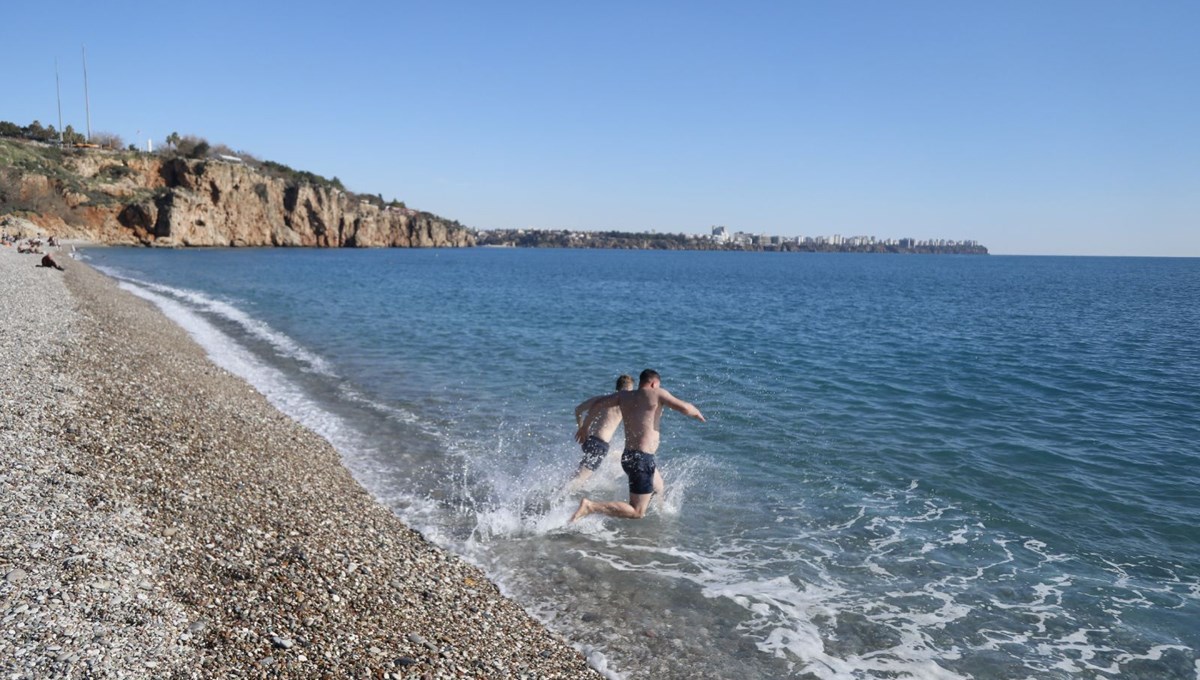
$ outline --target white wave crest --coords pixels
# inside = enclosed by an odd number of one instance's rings
[[[266,323],[252,316],[233,304],[193,290],[135,279],[115,270],[102,266],[96,268],[119,281],[188,305],[194,312],[210,314],[236,324],[248,334],[267,344],[280,355],[296,361],[306,366],[310,371],[332,377],[337,377],[331,365],[323,358],[302,346],[289,336],[276,330]]]

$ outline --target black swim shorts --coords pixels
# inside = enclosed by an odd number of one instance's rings
[[[627,449],[622,453],[621,464],[629,479],[630,494],[649,494],[654,492],[654,479],[656,468],[656,456],[637,450]]]
[[[582,448],[584,456],[580,463],[580,467],[586,468],[593,471],[597,469],[607,454],[609,449],[609,443],[593,435],[583,443]]]

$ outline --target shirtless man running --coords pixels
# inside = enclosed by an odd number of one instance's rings
[[[574,477],[567,485],[564,491],[573,491],[586,482],[608,454],[610,441],[622,419],[621,410],[615,405],[604,408],[595,405],[605,396],[598,396],[586,400],[578,405],[574,411],[578,427],[575,438],[580,444],[584,455]],[[620,375],[615,383],[617,392],[633,390],[633,378],[628,375]]]
[[[660,420],[664,406],[705,423],[705,419],[697,407],[674,396],[662,387],[659,374],[650,368],[640,374],[637,391],[619,392],[599,398],[594,404],[594,409],[618,406],[624,421],[625,435],[625,447],[621,461],[623,469],[629,477],[630,499],[628,503],[620,501],[605,502],[583,499],[571,519],[572,523],[594,512],[620,518],[638,519],[644,516],[654,493],[663,490],[662,476],[657,471],[655,455],[660,442]]]

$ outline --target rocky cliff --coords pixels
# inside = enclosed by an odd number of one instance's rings
[[[112,244],[139,244],[168,246],[443,247],[474,246],[474,239],[464,227],[431,214],[402,208],[382,207],[326,183],[310,182],[246,163],[217,159],[188,159],[127,152],[65,150],[12,140],[0,140],[0,214],[16,213],[38,224],[51,234]]]

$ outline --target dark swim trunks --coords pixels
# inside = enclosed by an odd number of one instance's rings
[[[629,477],[629,488],[631,494],[651,494],[654,490],[654,479],[656,468],[656,455],[632,449],[625,449],[622,455],[621,462],[622,468]]]
[[[580,467],[595,471],[608,453],[609,447],[609,443],[593,435],[586,440],[582,446],[584,456],[580,463]]]

